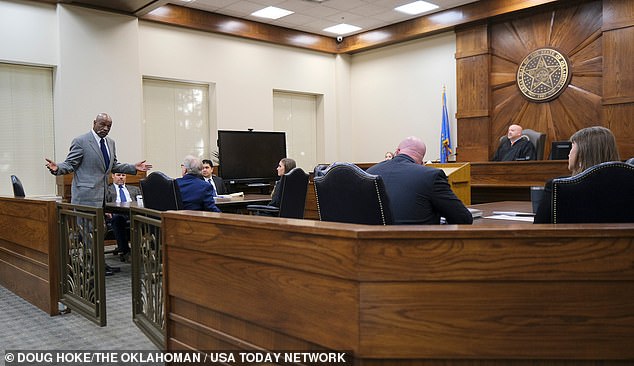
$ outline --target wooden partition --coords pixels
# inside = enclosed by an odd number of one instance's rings
[[[530,201],[530,186],[543,186],[549,180],[558,177],[569,176],[568,160],[542,160],[536,161],[490,162],[471,162],[471,183],[472,203],[476,204],[490,202],[512,200]]]
[[[503,222],[497,225],[395,226],[372,226],[187,211],[163,213],[167,307],[167,350],[348,350],[353,352],[359,365],[392,365],[459,366],[471,365],[592,366],[624,365],[634,359],[634,267],[634,227],[630,225],[520,225]]]
[[[58,313],[58,272],[59,262],[58,233],[56,214],[56,200],[50,199],[0,197],[0,284],[52,316]]]

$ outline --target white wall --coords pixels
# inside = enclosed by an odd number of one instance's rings
[[[141,121],[142,87],[139,68],[138,22],[137,18],[60,4],[57,8],[59,27],[59,64],[56,76],[55,98],[56,153],[58,161],[64,159],[72,138],[89,131],[92,127],[92,122],[97,114],[103,112],[108,113],[113,118],[113,126],[110,135],[117,143],[117,157],[119,161],[132,163],[142,160],[141,131]]]
[[[57,20],[54,5],[22,1],[9,2],[0,0],[0,61],[15,63],[21,63],[48,66],[57,65],[57,47],[58,43]]]
[[[455,113],[456,109],[455,70],[455,33],[449,32],[435,36],[362,53],[352,57],[351,66],[351,99],[352,129],[356,137],[351,142],[354,147],[353,162],[374,162],[382,159],[385,151],[394,151],[399,142],[404,138],[411,135],[420,137],[428,145],[425,160],[439,159],[443,84],[447,89],[447,104],[451,127],[452,144],[455,149],[456,133]]]
[[[141,73],[145,76],[167,78],[188,81],[215,83],[217,122],[218,129],[245,130],[250,127],[259,130],[273,130],[273,89],[324,95],[324,129],[329,134],[325,138],[327,161],[336,159],[334,155],[327,152],[337,151],[335,75],[335,57],[332,55],[223,36],[147,22],[140,22],[140,51]]]
[[[56,160],[64,159],[72,138],[89,130],[96,113],[108,112],[114,120],[111,136],[116,140],[119,161],[134,162],[142,159],[142,77],[147,76],[215,84],[210,97],[215,97],[215,116],[219,129],[273,129],[273,90],[314,93],[322,96],[320,109],[324,123],[319,133],[323,141],[318,158],[323,162],[340,161],[371,162],[380,160],[386,150],[392,150],[404,136],[415,135],[422,137],[428,146],[427,159],[438,159],[441,116],[441,94],[443,85],[447,85],[449,114],[452,125],[452,136],[455,147],[455,36],[453,32],[349,56],[338,56],[141,21],[131,17],[66,5],[55,6],[30,2],[0,0],[0,60],[19,63],[52,65],[56,67],[55,92]]]

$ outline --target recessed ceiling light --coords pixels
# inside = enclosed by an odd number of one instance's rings
[[[394,10],[405,13],[413,15],[419,14],[438,8],[438,5],[433,4],[423,1],[416,1],[411,3],[400,6],[394,9]]]
[[[271,6],[267,7],[262,9],[255,12],[251,13],[252,16],[271,19],[278,19],[283,17],[294,13],[295,12],[284,9]]]
[[[323,31],[324,31],[340,35],[344,35],[361,29],[360,27],[343,23],[323,29]]]

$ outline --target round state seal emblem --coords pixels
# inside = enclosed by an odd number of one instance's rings
[[[525,57],[519,66],[517,73],[517,84],[520,91],[528,100],[535,102],[545,102],[556,98],[564,91],[565,87],[569,84],[571,75],[568,60],[563,54],[556,50],[551,48],[542,48],[535,50]]]

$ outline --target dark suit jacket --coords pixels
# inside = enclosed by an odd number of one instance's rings
[[[106,202],[116,202],[118,194],[118,186],[115,186],[115,184],[110,184],[107,189],[106,196]],[[132,200],[132,201],[136,201],[137,195],[142,195],[140,188],[135,186],[126,184],[125,187],[128,191]]]
[[[211,185],[204,181],[202,177],[191,174],[186,174],[186,175],[175,180],[179,187],[183,204],[185,210],[197,210],[206,211],[221,212],[219,208],[215,205],[215,201],[212,193],[212,189]]]
[[[216,187],[216,193],[219,195],[223,195],[227,194],[227,192],[223,179],[217,176],[213,175],[212,174],[212,178]]]
[[[471,214],[459,199],[455,195],[451,189],[446,176],[442,170],[416,164],[412,158],[404,154],[399,154],[392,159],[384,161],[369,168],[367,172],[371,174],[380,175],[384,182],[395,224],[439,224],[441,215],[450,224],[471,224],[473,219]]]

